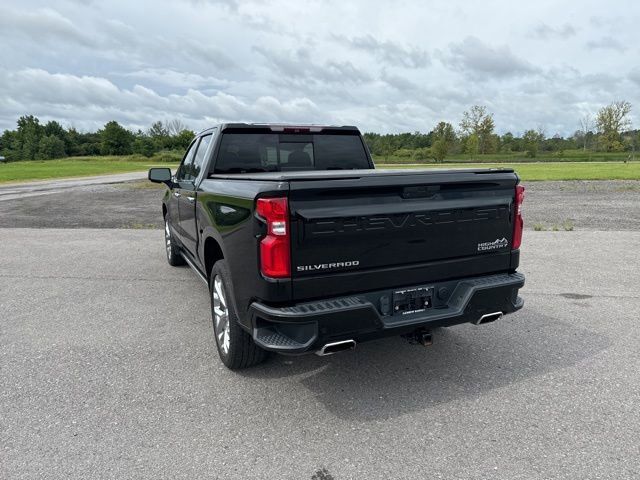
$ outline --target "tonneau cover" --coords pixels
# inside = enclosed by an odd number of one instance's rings
[[[207,178],[213,179],[251,180],[256,181],[287,181],[291,180],[302,181],[308,181],[334,179],[356,179],[366,177],[395,176],[442,175],[460,174],[462,173],[483,175],[497,173],[513,173],[513,169],[503,168],[496,168],[470,169],[464,168],[456,169],[434,168],[424,168],[420,169],[395,169],[329,170],[288,171],[269,172],[213,174]]]

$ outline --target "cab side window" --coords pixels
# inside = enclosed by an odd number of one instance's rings
[[[191,180],[195,180],[199,175],[205,159],[205,155],[211,142],[212,138],[212,134],[208,134],[201,137],[201,139],[196,153],[194,159],[190,172]]]
[[[193,158],[194,158],[198,143],[198,139],[192,143],[184,157],[176,173],[176,181],[182,181],[190,179],[190,174],[192,166]]]

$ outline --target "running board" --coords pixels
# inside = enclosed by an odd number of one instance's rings
[[[183,251],[179,252],[185,261],[189,266],[196,274],[201,281],[208,287],[209,287],[208,281],[197,268],[186,255],[181,252]]]

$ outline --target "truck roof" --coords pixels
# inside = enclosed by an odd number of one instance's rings
[[[223,123],[208,128],[198,133],[200,135],[207,133],[215,128],[219,128],[221,132],[229,130],[267,131],[278,133],[318,133],[326,130],[335,131],[345,131],[349,132],[360,133],[359,129],[355,126],[343,125],[344,126],[320,124],[296,124],[274,123]]]
[[[250,130],[255,129],[269,129],[275,132],[280,132],[284,130],[307,130],[312,132],[319,131],[326,129],[335,130],[343,130],[360,132],[356,126],[343,126],[320,124],[297,124],[275,123],[228,123],[220,125],[222,131],[229,129],[246,129]]]

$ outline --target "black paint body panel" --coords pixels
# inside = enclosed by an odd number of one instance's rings
[[[197,197],[194,204],[180,203],[179,211],[171,188],[164,197],[164,208],[185,254],[204,277],[208,277],[206,251],[207,242],[215,242],[229,266],[233,284],[233,298],[243,327],[252,332],[255,327],[255,304],[270,308],[285,308],[306,302],[399,288],[499,274],[513,274],[518,267],[519,253],[510,249],[513,226],[514,187],[518,182],[518,176],[510,169],[420,170],[372,170],[280,172],[206,175],[216,157],[221,135],[215,133],[210,155],[205,162],[202,178],[196,179],[192,186],[175,185],[175,189]],[[266,196],[289,197],[290,218],[292,278],[276,280],[262,277],[259,265],[259,247],[261,236],[265,234],[264,224],[255,213],[256,198]],[[478,244],[505,241],[493,249],[478,251]],[[193,225],[187,226],[177,219],[183,209],[192,209],[184,215]],[[319,266],[321,267],[298,270],[299,266]],[[217,131],[223,133],[227,127],[221,124]],[[234,124],[233,131],[244,127]]]

